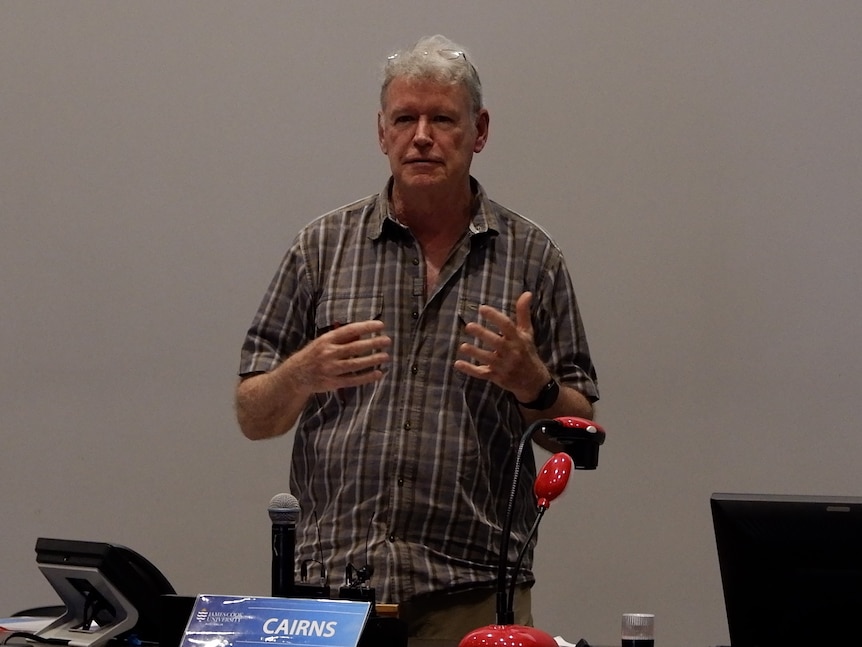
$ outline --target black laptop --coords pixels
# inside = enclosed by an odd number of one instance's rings
[[[731,647],[776,647],[807,646],[838,647],[862,645],[862,497],[839,497],[714,493],[710,499]]]

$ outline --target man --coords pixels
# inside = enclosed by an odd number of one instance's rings
[[[489,130],[489,112],[483,107],[480,81],[463,48],[437,35],[387,59],[378,118],[379,146],[390,162],[391,177],[383,191],[318,218],[300,232],[270,286],[244,342],[236,399],[238,420],[244,435],[254,440],[284,434],[297,423],[289,483],[303,510],[296,543],[301,559],[322,560],[332,572],[370,563],[378,601],[398,602],[414,636],[454,638],[494,620],[494,586],[502,526],[518,442],[531,420],[567,415],[591,417],[599,393],[571,283],[560,250],[537,225],[491,201],[469,172],[473,155],[484,150]],[[519,550],[536,515],[530,487],[536,471],[532,453],[528,452],[513,525],[512,558]],[[530,553],[524,563],[516,606],[517,622],[530,622],[529,589],[533,582]]]

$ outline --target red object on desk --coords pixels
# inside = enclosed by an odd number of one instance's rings
[[[553,637],[538,628],[519,625],[491,625],[471,631],[461,641],[458,647],[558,647],[557,643]]]

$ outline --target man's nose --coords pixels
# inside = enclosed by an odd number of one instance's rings
[[[425,117],[420,117],[417,121],[413,139],[416,145],[428,145],[433,142],[432,137],[431,123],[429,119]]]

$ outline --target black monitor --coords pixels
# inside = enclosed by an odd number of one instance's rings
[[[711,506],[730,637],[731,647],[785,647],[789,645],[858,646],[862,638],[862,497],[843,497],[716,493],[711,496]]]
[[[60,596],[67,610],[64,615],[39,633],[39,637],[94,647],[113,639],[134,636],[143,641],[158,642],[160,630],[160,595],[176,593],[162,573],[151,563],[139,554],[124,546],[109,543],[47,538],[38,538],[35,549],[39,568]]]

